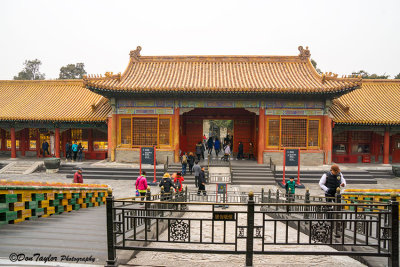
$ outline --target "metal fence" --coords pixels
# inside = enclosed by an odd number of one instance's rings
[[[176,194],[161,194],[153,196],[148,193],[146,197],[147,201],[140,201],[125,199],[115,201],[111,195],[107,198],[107,208],[108,266],[116,266],[116,250],[158,251],[167,252],[224,254],[246,254],[246,266],[253,266],[253,254],[294,255],[330,255],[387,257],[389,266],[399,266],[399,204],[393,197],[390,203],[369,204],[339,203],[307,203],[307,196],[304,203],[291,202],[292,197],[288,196],[277,203],[262,194],[256,195],[249,193],[245,199],[245,203],[241,203],[244,199],[227,198],[235,203],[226,201],[224,207],[214,202],[193,202],[192,194],[186,191]],[[290,249],[295,245],[300,246],[321,245],[330,246],[340,250],[324,250]],[[280,245],[286,246],[286,249],[277,250],[272,248]],[[150,243],[157,243],[157,246],[144,246]],[[191,245],[177,247],[177,243]],[[340,202],[340,194],[335,201]]]

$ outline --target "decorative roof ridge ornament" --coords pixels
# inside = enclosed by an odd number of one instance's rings
[[[332,101],[334,105],[338,106],[340,108],[347,114],[349,113],[350,106],[346,104],[341,103],[338,99],[335,99]]]
[[[136,50],[134,50],[130,51],[130,55],[131,59],[136,60],[134,61],[139,61],[140,57],[141,57],[140,52],[142,48],[140,47],[142,46],[137,46]]]
[[[329,72],[326,72],[321,75],[322,77],[322,83],[324,84],[325,82],[329,80],[333,80],[337,79],[338,76],[339,75],[331,72],[327,73]]]
[[[299,46],[298,49],[300,52],[299,56],[302,60],[306,60],[306,59],[310,58],[311,54],[309,48],[308,50],[308,46],[307,45],[305,50],[303,47],[304,46]]]
[[[117,79],[119,82],[121,78],[121,74],[120,72],[117,74],[113,74],[113,72],[106,72],[105,75],[105,79]]]

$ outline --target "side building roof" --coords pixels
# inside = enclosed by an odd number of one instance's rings
[[[51,121],[74,122],[104,122],[111,109],[107,99],[82,87],[82,80],[66,80],[14,81],[3,81],[0,81],[0,121]]]
[[[363,79],[361,89],[355,90],[334,100],[329,112],[333,115],[333,122],[340,124],[377,125],[400,125],[400,80],[380,79],[375,80],[371,79]]]
[[[338,96],[360,87],[361,78],[338,78],[336,74],[322,75],[317,73],[310,60],[310,50],[299,47],[300,54],[296,56],[140,56],[141,47],[135,50],[130,52],[130,61],[124,73],[115,75],[108,71],[104,77],[95,75],[84,77],[84,86],[95,92],[105,95],[130,94],[149,96],[153,94],[163,94],[167,96],[202,95],[218,94],[249,95],[257,96],[262,95],[280,95],[291,94],[320,95],[332,94]]]

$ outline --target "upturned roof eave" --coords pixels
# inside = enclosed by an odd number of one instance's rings
[[[200,96],[205,97],[212,95],[217,96],[226,96],[231,98],[240,97],[258,97],[262,96],[269,97],[290,97],[302,95],[302,96],[311,97],[334,98],[338,97],[361,87],[358,85],[351,87],[329,91],[305,91],[307,90],[291,91],[286,92],[284,91],[244,91],[240,90],[234,91],[221,91],[209,90],[205,91],[185,90],[186,91],[178,90],[159,90],[161,89],[153,90],[118,90],[101,88],[89,85],[85,85],[87,89],[108,98],[113,97],[123,97],[134,96],[139,97],[160,96],[165,97],[166,95],[170,97],[181,97],[185,98],[190,97],[196,97]]]

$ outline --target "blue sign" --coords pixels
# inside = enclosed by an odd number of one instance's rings
[[[221,184],[223,183],[219,183],[217,184],[218,192],[218,193],[223,194],[225,194],[227,190],[227,184],[225,183]]]

